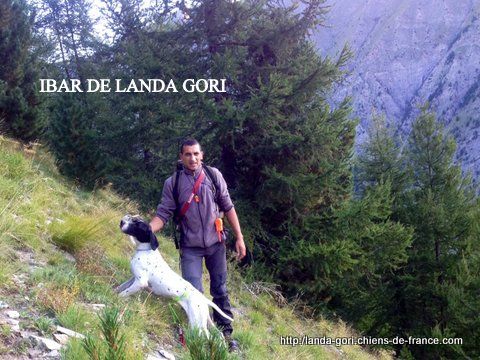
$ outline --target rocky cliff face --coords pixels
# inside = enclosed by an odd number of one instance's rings
[[[336,56],[345,43],[349,43],[355,55],[349,65],[350,73],[345,82],[335,91],[335,97],[340,99],[347,95],[352,95],[355,115],[359,117],[358,138],[360,142],[364,139],[365,129],[373,113],[384,113],[389,121],[405,136],[409,130],[419,104],[429,101],[440,119],[455,137],[458,144],[457,157],[462,161],[464,169],[472,169],[476,178],[480,176],[480,0],[338,0],[334,2],[330,0],[327,4],[332,6],[326,18],[327,28],[321,27],[314,35],[314,39],[321,53]]]

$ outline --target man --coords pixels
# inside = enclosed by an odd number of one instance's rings
[[[219,306],[221,310],[231,317],[233,317],[226,287],[227,272],[225,243],[216,228],[215,223],[220,216],[220,212],[224,212],[232,228],[236,238],[235,247],[238,261],[246,255],[246,250],[238,218],[229,194],[225,180],[219,170],[211,167],[209,172],[202,165],[203,155],[200,144],[194,139],[187,139],[181,144],[180,157],[183,167],[178,176],[169,177],[164,184],[161,202],[158,206],[155,217],[149,222],[154,233],[162,229],[177,209],[177,204],[182,208],[186,206],[187,210],[180,220],[180,262],[183,278],[190,282],[193,286],[203,293],[202,278],[203,258],[210,277],[210,292],[213,298],[213,302]],[[238,345],[231,337],[233,329],[231,323],[214,311],[213,318],[217,325],[221,328],[228,343],[230,351],[238,350]],[[176,200],[173,192],[176,186],[178,198]],[[190,200],[189,206],[184,205]],[[198,188],[195,193],[196,183]],[[178,178],[178,184],[174,185]]]

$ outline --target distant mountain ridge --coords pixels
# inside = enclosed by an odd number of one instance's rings
[[[336,100],[350,94],[353,98],[354,115],[361,119],[357,131],[359,143],[364,140],[366,127],[373,113],[384,114],[403,138],[408,134],[411,123],[417,113],[417,106],[427,101],[448,130],[455,138],[458,144],[457,157],[462,161],[464,169],[473,171],[475,177],[480,179],[480,0],[342,0],[326,2],[332,8],[326,16],[326,27],[321,27],[312,35],[321,53],[335,56],[347,42],[355,53],[349,64],[350,73],[345,81],[335,92]]]

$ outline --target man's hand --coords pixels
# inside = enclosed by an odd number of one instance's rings
[[[244,243],[243,236],[237,237],[235,247],[237,254],[237,260],[239,261],[244,257],[246,256],[246,248]]]
[[[246,249],[241,230],[237,215],[234,207],[232,207],[229,211],[225,213],[229,223],[231,226],[234,232],[236,239],[235,247],[237,254],[237,260],[241,260],[242,258],[246,256]]]
[[[155,216],[151,221],[149,224],[153,233],[155,233],[161,230],[164,226],[163,220],[162,220],[157,216]]]

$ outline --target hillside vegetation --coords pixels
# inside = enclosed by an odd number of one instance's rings
[[[104,351],[106,359],[123,357],[109,357],[105,337],[105,319],[118,319],[116,339],[126,359],[143,359],[160,347],[180,358],[192,358],[192,354],[177,341],[176,320],[186,327],[186,320],[179,306],[168,299],[157,298],[145,292],[127,299],[120,299],[112,289],[130,276],[129,261],[133,249],[127,238],[119,231],[118,221],[126,213],[137,213],[137,205],[127,199],[122,199],[107,188],[86,192],[61,177],[54,166],[52,157],[41,149],[22,149],[17,142],[1,137],[0,142],[0,299],[0,359],[26,359],[30,355],[42,356],[31,338],[31,334],[53,339],[56,324],[88,336],[92,350]],[[272,285],[250,281],[231,265],[228,282],[235,311],[235,338],[240,342],[241,352],[229,358],[256,359],[354,359],[391,358],[386,352],[374,354],[356,346],[289,346],[280,344],[280,336],[344,337],[357,336],[344,322],[334,322],[323,319],[312,320],[302,317],[299,304],[287,304]],[[83,340],[70,338],[55,357],[66,359],[93,359],[96,354],[88,353]],[[160,251],[172,268],[178,269],[177,253],[171,240],[167,238],[160,238]],[[17,328],[6,322],[6,311],[17,310],[20,316]]]

